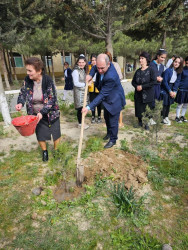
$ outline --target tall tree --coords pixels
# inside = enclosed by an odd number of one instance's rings
[[[26,36],[27,36],[33,32],[37,26],[42,27],[48,19],[48,15],[47,11],[51,6],[51,1],[44,0],[42,1],[36,0],[38,1],[24,0],[26,1],[18,0],[2,0],[0,3],[0,47],[1,61],[2,59],[3,46],[4,44],[13,46],[17,43],[21,41]],[[3,115],[7,112],[10,113],[6,109],[7,103],[6,101],[6,105],[2,105],[6,100],[6,98],[0,102]],[[0,95],[5,96],[3,86],[0,86]],[[3,76],[6,77],[6,71]],[[4,117],[4,121],[6,122],[6,117]]]
[[[161,40],[161,46],[165,48],[166,46],[166,38],[176,36],[176,34],[186,34],[188,30],[188,0],[149,0],[147,1],[137,1],[137,5],[135,9],[135,1],[131,1],[132,7],[135,11],[131,18],[131,22],[134,22],[135,18],[138,20],[137,24],[124,31],[124,33],[134,38],[139,40],[144,38],[151,41],[153,38]],[[124,16],[124,22],[125,24],[130,21],[128,16]]]

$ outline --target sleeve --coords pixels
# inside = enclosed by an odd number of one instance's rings
[[[177,79],[174,84],[173,87],[173,91],[176,92],[177,92],[178,88],[180,84],[182,73],[181,74],[177,74]]]
[[[21,103],[23,107],[26,101],[26,84],[25,80],[20,90],[17,101],[17,104]]]
[[[138,87],[136,80],[137,71],[136,71],[133,77],[132,82],[133,87],[136,89],[137,85]]]
[[[94,77],[95,73],[99,72],[97,70],[97,69],[96,65],[92,67],[89,73],[90,76],[92,76],[92,79]]]
[[[102,100],[110,94],[114,88],[115,84],[116,84],[114,80],[113,79],[109,79],[109,80],[104,82],[104,84],[96,98],[88,105],[90,108],[92,110],[102,102]]]
[[[151,66],[150,68],[150,75],[147,83],[143,85],[142,84],[142,89],[152,88],[151,87],[156,83],[156,75],[154,70]]]
[[[77,70],[74,70],[72,73],[73,82],[74,86],[79,87],[85,87],[85,83],[81,82],[79,82],[79,75]]]
[[[57,93],[55,85],[53,81],[51,79],[49,83],[48,82],[47,93],[47,97],[48,98],[44,99],[44,105],[42,109],[41,108],[40,112],[42,115],[47,114],[51,111],[54,106],[57,105],[58,107],[57,100]]]
[[[164,70],[163,77],[162,85],[167,92],[171,92],[171,90],[169,86],[170,76],[169,78],[169,73],[170,73],[168,68],[165,72]]]
[[[118,63],[113,63],[116,70],[119,76],[120,80],[124,79],[123,78],[123,76],[121,70],[121,69]]]

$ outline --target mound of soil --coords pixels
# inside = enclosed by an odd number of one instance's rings
[[[100,176],[100,178],[110,177],[113,181],[117,183],[124,182],[127,189],[129,189],[132,185],[134,190],[141,188],[141,185],[147,182],[147,166],[139,157],[124,151],[118,149],[110,148],[112,149],[104,150],[100,152],[91,153],[88,158],[84,159],[82,162],[85,168],[85,175],[84,184],[90,185],[94,184],[95,180],[96,180],[96,176]],[[65,183],[65,182],[59,184],[59,186],[55,189],[54,194],[54,198],[59,202],[66,200],[71,200],[77,197],[84,191],[83,187],[81,188],[77,187],[75,181]]]
[[[106,177],[110,177],[116,182],[124,182],[127,189],[129,189],[132,185],[135,190],[139,188],[140,185],[147,182],[147,166],[139,157],[124,151],[120,150],[116,150],[112,149],[105,150],[101,152],[97,152],[92,154],[88,158],[83,161],[83,165],[85,166],[85,183],[89,185],[93,183],[96,177],[96,175],[100,175],[102,178]]]

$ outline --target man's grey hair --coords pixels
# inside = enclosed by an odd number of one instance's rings
[[[104,60],[105,59],[106,64],[107,66],[110,61],[109,57],[107,56],[109,55],[103,54],[99,54],[97,57],[98,60],[100,57],[100,60],[102,56]]]

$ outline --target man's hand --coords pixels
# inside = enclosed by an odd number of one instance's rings
[[[18,112],[19,111],[21,110],[23,105],[20,103],[16,105],[15,108]]]
[[[137,87],[137,91],[141,91],[142,90],[142,86],[140,85],[138,86]]]
[[[87,114],[89,110],[88,109],[87,107],[83,108],[82,107],[82,112],[85,116]]]
[[[88,82],[88,83],[92,80],[92,76],[88,75],[86,75],[86,82]]]
[[[38,122],[36,123],[40,123],[39,122],[42,118],[43,117],[41,113],[39,113],[37,114]]]

